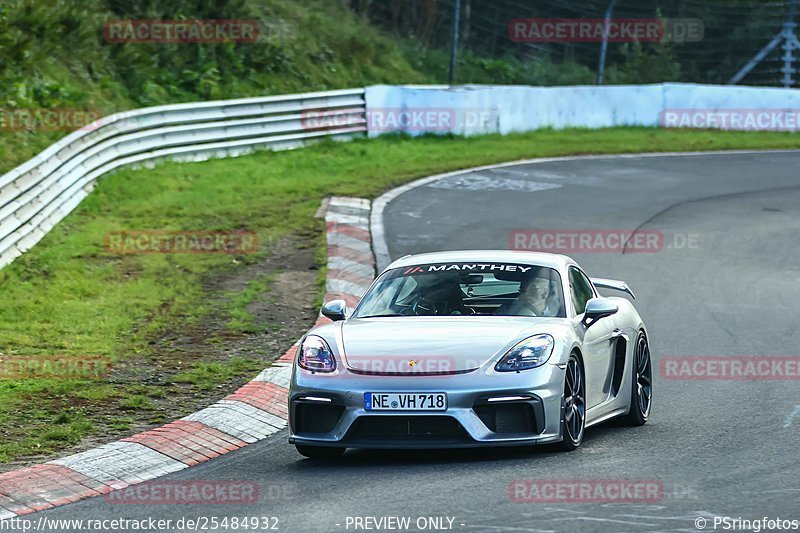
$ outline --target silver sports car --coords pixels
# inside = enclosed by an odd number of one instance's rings
[[[305,457],[333,458],[348,448],[414,448],[522,445],[557,443],[567,451],[580,446],[586,428],[618,416],[631,425],[643,425],[650,415],[652,395],[652,371],[647,331],[634,306],[625,298],[609,298],[598,295],[597,287],[633,294],[625,282],[588,277],[572,259],[563,255],[505,251],[456,251],[406,256],[392,263],[377,277],[354,310],[348,309],[341,299],[324,304],[322,313],[334,321],[311,330],[298,346],[289,393],[290,440]]]

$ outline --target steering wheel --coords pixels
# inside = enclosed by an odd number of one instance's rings
[[[415,315],[419,316],[432,315],[436,315],[437,311],[435,305],[429,300],[422,296],[418,296],[411,305],[411,309]]]

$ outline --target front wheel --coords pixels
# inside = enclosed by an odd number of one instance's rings
[[[579,447],[584,436],[586,407],[585,398],[585,381],[581,362],[576,353],[572,353],[568,361],[566,370],[562,403],[561,432],[562,438],[561,449],[565,451],[573,451]]]
[[[648,421],[652,403],[652,368],[650,352],[646,336],[641,331],[637,338],[634,353],[634,365],[632,379],[632,387],[629,413],[621,419],[625,424],[636,426],[644,425]]]
[[[330,460],[338,458],[345,452],[345,448],[313,446],[297,444],[295,446],[300,455],[313,459]]]

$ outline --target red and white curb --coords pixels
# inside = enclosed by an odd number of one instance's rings
[[[326,216],[328,255],[326,291],[330,297],[345,299],[351,308],[365,292],[374,278],[374,259],[369,228],[370,204],[368,200],[349,198],[332,198],[329,204]]]
[[[42,464],[0,474],[0,520],[11,518],[109,492],[175,472],[264,439],[287,426],[287,396],[292,364],[297,343],[271,366],[262,371],[257,377],[232,394],[205,409],[160,427],[83,452]],[[333,197],[328,202],[325,214],[328,258],[325,300],[343,299],[353,307],[366,290],[374,277],[374,261],[369,230],[370,202],[364,199]],[[328,322],[327,318],[320,316],[316,324]]]

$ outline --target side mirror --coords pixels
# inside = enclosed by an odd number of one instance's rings
[[[345,300],[333,300],[324,304],[321,309],[321,313],[326,317],[333,321],[344,320],[346,315],[347,307]]]
[[[583,321],[582,321],[585,326],[589,327],[599,320],[605,317],[610,316],[618,312],[619,307],[610,300],[603,298],[592,298],[587,303],[584,315]]]

